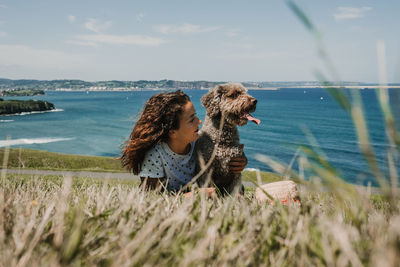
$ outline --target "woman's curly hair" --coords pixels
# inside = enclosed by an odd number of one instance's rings
[[[122,151],[122,156],[120,157],[123,166],[137,175],[141,170],[141,166],[146,152],[151,148],[161,141],[165,142],[168,141],[170,130],[174,130],[179,128],[179,121],[185,104],[189,102],[190,98],[184,93],[179,90],[178,91],[167,93],[160,93],[151,97],[146,103],[144,108],[130,135],[130,137]]]

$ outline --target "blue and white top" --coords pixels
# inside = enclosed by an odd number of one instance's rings
[[[154,147],[147,151],[141,166],[141,171],[139,174],[140,177],[159,178],[167,178],[167,191],[176,191],[191,181],[195,174],[196,156],[194,151],[195,141],[191,143],[190,153],[183,155],[177,154],[170,149],[167,143],[161,142],[157,143]]]

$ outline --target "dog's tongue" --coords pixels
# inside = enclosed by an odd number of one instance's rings
[[[246,114],[246,118],[250,121],[252,121],[258,125],[259,125],[261,121],[258,119],[249,114]]]

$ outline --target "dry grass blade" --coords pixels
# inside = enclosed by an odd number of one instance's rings
[[[7,171],[8,161],[9,159],[10,147],[7,146],[5,149],[4,154],[2,165],[1,176],[1,183],[4,187],[5,178]],[[7,140],[8,140],[12,137],[8,136],[7,135]]]
[[[373,174],[379,184],[384,190],[388,190],[388,184],[386,179],[383,175],[376,160],[376,157],[372,146],[370,141],[366,122],[359,93],[359,91],[352,91],[354,104],[352,104],[351,113],[355,127],[358,139],[358,143],[361,151],[366,159]]]
[[[302,194],[301,206],[266,205],[249,199],[232,197],[211,199],[201,196],[189,199],[167,193],[157,194],[140,190],[137,186],[128,186],[86,182],[74,180],[69,190],[68,181],[61,183],[62,179],[38,177],[34,179],[13,175],[7,177],[7,185],[4,189],[7,208],[2,218],[5,231],[0,244],[0,265],[40,266],[47,265],[121,266],[208,265],[217,266],[242,265],[325,265],[329,262],[334,265],[354,265],[383,259],[378,255],[399,251],[393,238],[400,235],[394,226],[399,215],[398,211],[385,209],[386,202],[380,202],[382,206],[366,205],[351,198],[342,200],[325,193]],[[64,227],[56,227],[59,219],[58,209],[64,200],[69,208],[65,212]],[[99,214],[95,215],[98,202],[106,203]],[[327,171],[318,164],[307,168],[316,168],[315,172]],[[55,231],[61,231],[63,238],[56,243]],[[17,255],[15,251],[17,242],[23,244]],[[346,192],[348,196],[357,197],[356,193]],[[396,259],[386,259],[386,263],[394,263]],[[399,206],[398,200],[392,204]],[[332,175],[320,173],[321,176]],[[389,239],[383,236],[394,236]],[[288,166],[282,166],[283,171]]]
[[[386,70],[386,63],[385,46],[382,41],[378,43],[377,47],[378,53],[379,79],[380,83],[380,87],[377,91],[379,102],[384,116],[387,136],[388,136],[389,144],[395,146],[396,144],[399,151],[400,149],[400,136],[396,126],[389,102],[388,90],[386,86],[387,85]]]

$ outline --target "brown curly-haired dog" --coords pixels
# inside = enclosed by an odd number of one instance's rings
[[[242,126],[250,120],[258,124],[261,122],[250,115],[250,113],[255,111],[257,100],[247,93],[247,89],[240,84],[234,83],[230,83],[216,86],[200,99],[207,112],[204,122],[199,134],[200,136],[196,143],[196,147],[199,161],[197,165],[200,172],[200,167],[204,166],[204,162],[208,162],[212,156],[214,148],[216,148],[215,157],[211,165],[206,171],[198,180],[199,186],[206,186],[208,176],[211,172],[211,182],[223,193],[231,194],[241,190],[242,187],[241,174],[234,174],[229,172],[229,163],[231,158],[240,157],[244,157],[243,147],[239,142],[239,135],[237,125]],[[222,122],[224,125],[220,128]]]

